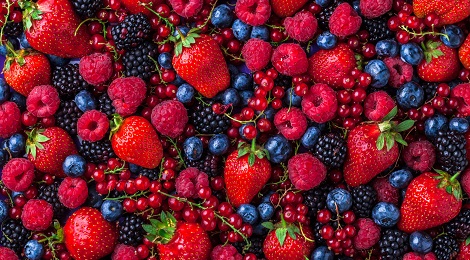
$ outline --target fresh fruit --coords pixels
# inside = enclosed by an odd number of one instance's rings
[[[300,45],[292,43],[284,43],[275,49],[271,58],[271,62],[276,69],[276,70],[285,75],[292,76],[298,75],[302,74],[306,72],[308,67],[308,60],[306,54],[300,46]]]
[[[135,113],[138,107],[143,101],[147,90],[145,82],[141,79],[137,77],[127,77],[125,78],[118,78],[113,81],[108,88],[107,92],[109,97],[112,101],[117,113],[121,116],[128,116]]]
[[[458,60],[458,55],[456,50],[448,47],[440,42],[434,42],[430,41],[425,44],[424,54],[425,58],[418,66],[418,74],[420,78],[428,82],[445,82],[450,80],[456,77],[460,68],[460,64]]]
[[[17,132],[21,129],[21,113],[17,105],[13,102],[7,101],[0,105],[0,137],[6,138],[12,135]]]
[[[467,37],[464,42],[460,47],[458,52],[460,61],[465,68],[470,70],[470,36],[467,36]]]
[[[284,25],[288,34],[290,38],[301,42],[305,42],[313,38],[317,30],[317,20],[310,12],[304,11],[303,12],[299,12],[293,17],[287,17],[284,21]]]
[[[254,38],[247,41],[244,45],[242,49],[242,55],[245,60],[246,65],[250,70],[254,72],[262,69],[266,67],[270,61],[272,52],[272,47],[269,43],[259,39]]]
[[[49,227],[53,220],[53,206],[44,200],[36,199],[29,200],[24,206],[22,214],[21,219],[25,227],[30,230],[35,231],[44,231]],[[39,211],[42,214],[38,214]]]
[[[52,116],[56,112],[59,107],[60,103],[59,95],[57,91],[53,86],[47,85],[40,85],[42,86],[37,86],[33,88],[31,92],[29,93],[26,101],[27,109],[31,114],[37,117],[47,117]]]
[[[324,180],[326,176],[326,168],[320,160],[308,153],[302,153],[294,156],[289,160],[288,165],[289,178],[295,187],[300,190],[308,190],[314,188],[320,184]]]
[[[286,17],[294,15],[297,11],[303,7],[308,0],[271,0],[271,6],[274,13],[280,17]]]
[[[438,25],[442,25],[451,24],[461,21],[470,15],[470,1],[466,0],[460,1],[435,1],[417,0],[413,0],[413,11],[416,16],[420,18],[424,18],[425,16],[433,13],[438,16]]]
[[[269,18],[271,14],[271,6],[268,0],[241,0],[236,2],[235,9],[235,13],[240,20],[247,24],[252,26],[256,26],[263,25]]]
[[[29,161],[25,159],[21,158],[15,158],[7,162],[3,169],[1,178],[4,185],[8,188],[13,191],[20,192],[25,191],[31,185],[33,181],[35,176],[34,169],[34,165]]]
[[[152,124],[159,133],[163,135],[175,138],[182,134],[186,125],[188,121],[188,117],[187,110],[181,102],[177,101],[165,101],[155,106],[152,110],[151,120]]]
[[[337,36],[342,37],[348,36],[356,33],[359,29],[362,23],[362,19],[352,7],[349,3],[342,3],[335,9],[331,16],[329,20],[329,28],[332,34]]]

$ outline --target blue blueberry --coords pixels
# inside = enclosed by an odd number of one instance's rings
[[[315,3],[324,8],[330,6],[332,4],[332,0],[315,0]]]
[[[457,48],[461,46],[464,41],[465,37],[465,36],[462,30],[459,26],[453,25],[446,25],[441,29],[441,33],[445,35],[443,35],[439,36],[443,44],[451,48]]]
[[[380,226],[383,227],[392,227],[398,222],[400,215],[400,210],[393,204],[385,202],[380,202],[373,208],[372,213],[372,217],[375,223]]]
[[[232,64],[228,63],[227,65],[229,72],[229,73],[231,77],[231,81],[233,81],[235,75],[236,76],[239,72],[239,71],[237,67]]]
[[[85,173],[86,169],[86,161],[82,156],[78,155],[68,155],[62,165],[63,170],[66,175],[73,177],[77,177],[81,176]]]
[[[18,196],[22,196],[25,194],[22,192],[17,192],[13,191],[11,194],[12,199],[13,198],[16,198]]]
[[[106,220],[112,222],[112,221],[116,221],[121,216],[123,212],[123,208],[122,203],[117,200],[105,200],[102,204],[100,208],[103,216]]]
[[[178,26],[173,33],[174,38],[175,37],[179,36],[180,32],[183,36],[186,36],[189,32],[190,28],[186,26]]]
[[[28,41],[27,40],[25,33],[23,33],[20,37],[20,43],[21,47],[25,48],[23,49],[32,48]]]
[[[268,27],[262,25],[260,26],[254,26],[252,29],[251,33],[250,38],[257,38],[261,39],[265,41],[269,41],[270,37],[269,38],[270,33]]]
[[[412,180],[413,176],[411,172],[407,169],[399,169],[401,170],[397,170],[391,173],[389,177],[389,181],[391,185],[392,186],[398,189],[402,189],[407,187],[410,181]]]
[[[352,6],[355,11],[356,11],[358,15],[362,16],[362,13],[360,9],[360,2],[359,0],[355,0],[354,2],[353,0]]]
[[[252,76],[246,73],[238,73],[233,77],[232,86],[234,88],[241,91],[242,90],[248,90],[253,89],[253,81]]]
[[[9,158],[9,155],[7,151],[3,149],[0,149],[0,168],[2,168],[7,162]]]
[[[220,28],[229,28],[232,23],[234,18],[234,14],[230,7],[229,6],[225,4],[221,4],[214,8],[214,9],[211,16],[211,22],[215,27]]]
[[[70,59],[62,58],[54,55],[48,54],[47,53],[47,58],[48,58],[50,63],[52,67],[59,67],[64,66],[70,63]]]
[[[195,89],[190,85],[186,83],[182,83],[178,88],[176,95],[177,100],[184,104],[190,103],[193,98],[195,93]]]
[[[254,92],[249,90],[245,90],[240,92],[239,93],[241,100],[241,104],[244,108],[245,107],[247,106],[250,99],[251,98],[254,96]]]
[[[26,142],[26,138],[22,135],[18,133],[13,135],[8,139],[7,143],[7,147],[13,157],[17,157],[23,155],[23,153],[25,150]]]
[[[209,152],[215,155],[222,155],[226,153],[230,145],[230,141],[226,134],[216,134],[210,138],[208,146],[209,150]]]
[[[424,56],[423,50],[422,50],[418,44],[414,43],[407,43],[403,45],[402,45],[400,49],[400,55],[402,60],[412,65],[417,65],[423,60]]]
[[[232,25],[232,30],[234,34],[235,38],[241,41],[246,41],[249,39],[250,39],[251,34],[251,30],[252,30],[251,26],[245,23],[238,19],[236,19]]]
[[[233,106],[238,106],[241,100],[237,90],[233,88],[229,88],[220,94],[222,104],[227,105],[231,104]]]
[[[1,200],[0,201],[0,223],[4,221],[8,216],[9,207],[8,206],[5,201]]]
[[[259,236],[266,236],[269,231],[268,229],[264,227],[261,223],[258,224],[253,227],[253,234]]]
[[[281,135],[275,135],[273,136],[272,136],[265,142],[264,147],[267,151],[269,154],[269,160],[274,163],[279,163],[287,161],[287,160],[290,156],[292,152],[292,148],[289,142],[286,138]]]
[[[25,244],[24,249],[24,253],[26,258],[30,260],[37,260],[41,259],[44,253],[44,246],[36,240],[32,239],[34,240],[30,240]]]
[[[449,123],[449,128],[451,131],[455,131],[461,133],[465,133],[468,131],[469,127],[469,121],[465,118],[455,117],[457,118],[452,118]]]
[[[271,121],[275,120],[274,119],[274,115],[276,114],[276,110],[270,105],[268,105],[268,106],[264,111],[262,115],[260,115],[260,118],[265,118]],[[262,112],[260,111],[255,111],[255,114],[258,115]]]
[[[294,89],[293,87],[287,89],[284,100],[283,100],[285,105],[290,106],[298,107],[301,105],[302,97],[299,96],[295,94]]]
[[[267,221],[271,219],[274,214],[274,209],[273,205],[269,202],[266,202],[259,204],[257,208],[259,213],[259,215],[262,221]],[[269,197],[268,198],[269,200]]]
[[[372,81],[371,86],[376,88],[380,88],[385,86],[387,84],[390,77],[390,73],[387,67],[383,61],[379,60],[371,60],[365,67],[364,71],[369,74],[372,78]]]
[[[98,209],[100,209],[103,202],[103,196],[96,191],[96,185],[92,183],[91,183],[87,185],[88,187],[88,196],[86,201],[86,205]]]
[[[249,224],[252,225],[256,224],[259,218],[259,215],[257,209],[254,205],[248,204],[242,204],[237,210],[237,214],[241,216],[244,222]]]
[[[326,203],[327,203],[327,207],[330,211],[335,212],[337,207],[339,213],[342,213],[350,209],[352,205],[352,197],[350,193],[346,190],[341,188],[335,188],[335,189],[328,193]]]
[[[162,52],[164,53],[159,54],[157,60],[159,65],[164,68],[167,69],[171,69],[172,67],[172,56],[171,54],[167,52]]]
[[[185,154],[189,160],[195,161],[200,159],[202,155],[203,151],[203,144],[200,138],[194,136],[185,140],[183,144],[183,149]]]
[[[15,91],[13,91],[11,92],[10,101],[11,101],[17,104],[18,108],[22,111],[26,110],[26,97],[22,95]]]
[[[128,167],[131,173],[135,174],[139,173],[142,169],[142,167],[132,163],[129,163],[129,167]]]
[[[324,49],[326,50],[331,49],[335,47],[337,43],[337,37],[328,31],[325,31],[319,35],[316,41],[317,44],[320,49]]]
[[[390,57],[394,57],[398,55],[399,51],[399,47],[397,42],[394,40],[389,39],[385,40],[378,41],[375,47],[377,55],[380,56]]]
[[[312,149],[315,145],[318,140],[321,133],[320,129],[318,127],[312,126],[313,127],[309,127],[304,134],[301,139],[301,143],[304,147],[308,149]]]
[[[419,107],[424,103],[425,93],[422,87],[416,83],[414,82],[407,82],[399,88],[397,92],[396,97],[397,102],[400,107],[406,110],[413,108],[417,108]]]
[[[424,232],[420,231],[415,231],[410,235],[409,242],[411,249],[416,252],[419,253],[425,254],[431,252],[433,245],[433,241],[432,237],[428,234]]]
[[[185,82],[177,73],[175,79],[173,82],[170,83],[172,84],[179,87],[181,85],[185,83]]]
[[[10,96],[10,87],[8,86],[3,78],[0,78],[0,104],[4,103],[5,101],[9,100]]]
[[[97,105],[97,103],[91,93],[86,90],[82,90],[76,95],[74,99],[75,103],[80,110],[84,112],[89,110],[93,110],[96,109]]]
[[[319,246],[321,247],[317,247],[312,253],[310,260],[334,260],[334,253],[331,251],[325,246]]]
[[[0,56],[6,57],[8,52],[7,48],[5,44],[1,45],[0,46]]]
[[[447,130],[448,125],[447,124],[447,119],[444,115],[436,113],[432,116],[434,117],[429,118],[425,121],[424,130],[425,134],[428,139],[432,139],[436,138],[439,131]]]

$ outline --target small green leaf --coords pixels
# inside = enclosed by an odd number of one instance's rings
[[[33,144],[30,148],[31,155],[32,155],[35,160],[37,154],[36,152],[38,152],[36,150],[36,146],[34,145]]]
[[[460,193],[459,189],[453,189],[453,195],[456,199],[460,200],[461,198],[461,191]]]
[[[64,233],[63,229],[58,229],[57,232],[57,234],[56,234],[58,242],[61,243],[64,241]]]
[[[256,157],[259,157],[257,158],[262,159],[264,156],[264,152],[259,150],[256,150],[255,153]]]
[[[265,152],[265,155],[268,160],[270,160],[270,156],[268,151],[267,150],[263,151]]]
[[[415,121],[413,120],[406,120],[402,122],[396,126],[394,130],[397,132],[402,132],[408,130],[414,125]]]
[[[249,148],[248,147],[244,147],[244,148],[238,150],[238,158],[239,158],[245,155],[249,152]]]
[[[255,155],[252,153],[250,153],[248,158],[249,166],[253,166],[255,162]]]
[[[435,172],[441,175],[445,175],[448,173],[444,171],[439,169],[434,169]]]
[[[188,41],[190,44],[194,44],[195,42],[195,37],[190,37],[189,39],[188,37]]]
[[[40,143],[36,143],[36,147],[40,149],[41,150],[45,149],[44,148],[44,146]]]
[[[261,225],[266,228],[270,230],[273,230],[274,228],[274,224],[271,222],[263,222]]]
[[[39,134],[38,134],[36,138],[36,141],[42,143],[42,142],[46,142],[47,141],[51,139],[46,136]]]
[[[148,240],[154,242],[152,241],[156,241],[156,235],[149,234],[149,235],[146,236],[146,237]]]
[[[295,240],[296,239],[296,235],[294,231],[292,229],[288,228],[287,230],[290,237]]]
[[[386,143],[387,151],[390,151],[394,145],[395,144],[395,140],[391,134],[387,134],[386,133],[385,138]]]
[[[452,187],[451,186],[447,186],[446,189],[445,189],[448,194],[452,194]]]
[[[278,228],[275,232],[277,238],[281,246],[282,247],[285,241],[287,233],[287,228]]]
[[[163,210],[160,215],[161,221],[163,223],[167,223],[167,217],[165,212]]]
[[[156,229],[154,229],[151,225],[143,224],[142,227],[144,230],[146,232],[150,234],[152,234],[156,235]]]
[[[470,243],[470,236],[468,237],[467,237],[465,241],[465,245],[468,246]]]
[[[382,121],[389,121],[395,117],[398,111],[397,106],[395,106],[383,119]]]
[[[382,150],[384,148],[385,142],[385,134],[383,133],[381,133],[378,138],[376,142],[376,146],[378,150]]]
[[[154,219],[150,219],[151,225],[153,226],[157,226],[160,222],[158,220]]]
[[[394,137],[396,142],[402,144],[402,145],[406,146],[408,145],[406,141],[402,138],[401,134],[397,133]]]

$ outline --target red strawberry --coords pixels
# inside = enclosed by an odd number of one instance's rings
[[[23,10],[23,15],[26,28],[26,38],[31,46],[35,49],[45,53],[54,55],[65,58],[79,58],[92,52],[90,37],[86,26],[80,26],[81,20],[74,11],[71,2],[67,0],[40,0],[36,3],[28,1],[21,1],[20,4]]]
[[[463,44],[460,46],[459,51],[459,57],[460,61],[466,69],[470,70],[470,34],[469,34]]]
[[[439,26],[449,24],[453,24],[463,20],[470,15],[470,0],[413,0],[413,11],[416,16],[423,19],[427,15],[433,13],[439,15]]]
[[[155,130],[149,121],[142,117],[138,116],[131,116],[124,119],[116,114],[111,124],[112,134],[111,142],[113,150],[119,158],[128,162],[147,168],[152,169],[158,166],[163,156],[162,146]]]
[[[261,150],[257,150],[253,142],[251,148],[246,146],[240,146],[239,149],[231,153],[226,159],[224,171],[224,177],[228,198],[233,206],[237,207],[243,204],[249,203],[258,193],[262,189],[269,179],[271,175],[271,166],[269,161],[264,157],[267,152]]]
[[[111,223],[105,220],[99,210],[89,207],[83,207],[76,211],[68,218],[64,227],[64,232],[65,244],[72,257],[77,260],[97,260],[111,253],[117,243],[118,233],[115,226]]]
[[[457,50],[452,48],[448,47],[440,42],[428,41],[423,47],[425,57],[418,66],[418,74],[420,78],[428,82],[436,82],[449,81],[457,77],[460,69],[460,63],[458,57]]]
[[[367,183],[380,173],[396,162],[399,156],[398,146],[396,142],[406,145],[406,143],[398,132],[405,131],[412,127],[414,121],[410,120],[405,121],[399,124],[390,120],[397,114],[397,108],[395,107],[384,118],[382,123],[368,123],[357,126],[348,134],[347,145],[347,155],[343,170],[344,178],[347,184],[354,187]]]
[[[271,7],[273,11],[277,16],[282,17],[286,17],[294,15],[298,10],[304,6],[307,1],[308,0],[271,0]]]
[[[129,10],[131,14],[143,13],[147,16],[149,16],[151,12],[148,8],[144,7],[147,6],[150,8],[161,2],[160,0],[138,0],[140,1],[132,0],[121,0],[121,2],[127,10]]]
[[[460,184],[456,178],[461,173],[458,173],[451,177],[450,175],[444,172],[436,170],[436,172],[426,172],[413,179],[406,191],[405,197],[400,210],[401,217],[398,223],[399,229],[409,233],[420,230],[424,230],[438,226],[449,221],[458,215],[462,206],[462,197]]]
[[[28,158],[34,165],[37,170],[54,175],[58,177],[65,177],[62,167],[62,164],[67,156],[74,154],[77,154],[77,150],[73,141],[69,134],[61,128],[57,127],[50,127],[45,129],[34,129],[28,133],[28,138],[26,144],[26,153],[28,154]]]
[[[224,57],[217,42],[211,37],[203,34],[199,35],[190,31],[187,36],[177,36],[177,38],[181,38],[181,42],[177,43],[175,47],[175,55],[172,61],[173,66],[178,74],[204,96],[208,98],[212,98],[219,92],[226,89],[230,83],[230,77]]]
[[[469,244],[470,240],[466,239],[469,241],[462,241],[460,244],[459,249],[460,249],[458,254],[456,258],[456,260],[465,260],[470,259],[470,246]]]

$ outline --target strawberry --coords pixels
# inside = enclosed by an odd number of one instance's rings
[[[111,121],[111,141],[112,147],[117,156],[123,160],[146,168],[152,169],[158,166],[163,156],[162,146],[155,130],[149,121],[142,117],[138,116],[131,116],[124,119],[115,113],[112,123]]]
[[[418,66],[418,74],[420,78],[428,82],[436,82],[449,81],[457,77],[460,69],[460,63],[458,57],[457,50],[448,47],[440,42],[428,41],[426,44],[422,43],[423,48],[425,57]]]
[[[348,134],[347,143],[347,154],[343,169],[344,178],[347,184],[354,187],[367,183],[380,173],[395,163],[399,156],[399,151],[396,142],[405,145],[407,144],[399,133],[413,127],[414,121],[410,120],[406,120],[399,124],[391,119],[397,114],[397,109],[395,106],[384,118],[382,123],[365,123],[356,127]]]
[[[77,154],[77,151],[75,145],[71,137],[66,131],[59,127],[51,127],[44,129],[34,129],[27,133],[28,137],[26,144],[26,151],[28,158],[34,165],[37,170],[54,175],[58,177],[65,177],[62,164],[68,155]]]
[[[67,220],[63,230],[64,233],[65,245],[73,258],[77,260],[92,260],[99,259],[113,252],[115,245],[117,244],[118,234],[116,227],[111,223],[105,220],[100,211],[94,208],[88,207],[83,207],[73,213]]]
[[[456,260],[465,260],[470,259],[470,238],[468,238],[464,241],[460,242],[459,251],[458,256],[457,254]]]
[[[427,15],[433,13],[437,14],[439,17],[439,22],[438,26],[449,24],[453,24],[463,20],[470,15],[470,0],[413,0],[413,11],[416,16],[423,19]]]
[[[459,51],[459,57],[460,61],[466,69],[470,70],[470,34],[469,34],[462,45],[460,46]]]
[[[75,12],[70,1],[66,0],[40,0],[36,3],[28,1],[21,1],[20,4],[23,11],[24,22],[26,29],[26,38],[31,46],[35,49],[45,53],[54,55],[65,58],[79,58],[91,53],[92,51],[90,36],[86,26],[80,26],[81,20]]]
[[[269,179],[271,175],[271,166],[269,161],[264,157],[269,155],[266,151],[257,149],[255,145],[255,139],[252,142],[251,148],[244,145],[240,145],[238,150],[231,153],[226,159],[224,171],[224,177],[228,198],[233,206],[237,207],[243,204],[249,203],[258,193],[262,189]]]
[[[146,6],[151,7],[161,2],[162,1],[156,0],[138,0],[140,1],[132,0],[121,0],[121,2],[127,10],[129,10],[131,14],[143,13],[147,16],[149,16],[151,12]]]
[[[175,38],[181,40],[175,46],[175,54],[172,61],[173,67],[180,76],[204,96],[208,98],[212,98],[219,92],[226,89],[230,83],[230,77],[227,65],[221,50],[217,42],[212,37],[203,34],[199,35],[192,30],[185,37],[180,34]]]
[[[436,169],[435,172],[426,172],[413,179],[407,188],[404,200],[400,209],[401,217],[398,223],[399,229],[409,233],[420,230],[424,230],[438,226],[449,221],[458,215],[462,206],[462,197],[460,184],[456,178],[461,173],[458,173],[451,177],[448,173]]]
[[[271,7],[274,13],[280,17],[286,17],[294,15],[298,10],[304,6],[307,1],[308,0],[271,0]]]

